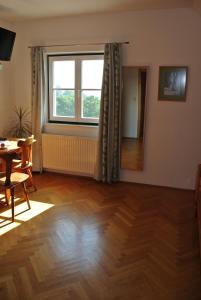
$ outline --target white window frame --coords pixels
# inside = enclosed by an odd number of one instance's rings
[[[104,53],[95,53],[79,54],[56,54],[55,55],[51,54],[47,56],[48,60],[48,73],[49,77],[48,82],[48,95],[49,117],[49,122],[54,123],[66,123],[83,125],[85,124],[98,125],[99,121],[99,118],[84,118],[81,116],[82,112],[82,101],[81,99],[82,91],[101,91],[101,89],[91,89],[93,88],[83,89],[81,87],[81,72],[82,74],[81,66],[83,60],[104,60]],[[75,60],[75,89],[74,87],[75,93],[75,117],[54,116],[54,103],[53,94],[54,90],[59,90],[53,87],[53,61],[65,61],[69,60]],[[74,90],[69,88],[60,88],[63,90]]]

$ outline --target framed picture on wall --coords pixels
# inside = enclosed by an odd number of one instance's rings
[[[164,101],[177,101],[182,102],[186,100],[187,79],[188,71],[188,67],[184,66],[177,66],[179,67],[171,66],[160,66],[159,69],[159,80],[158,95],[158,99]]]

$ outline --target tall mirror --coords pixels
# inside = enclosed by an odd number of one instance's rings
[[[139,170],[143,170],[144,150],[144,138],[145,128],[144,123],[145,117],[146,95],[147,75],[148,67],[123,66],[122,74],[123,76],[123,83],[122,106],[122,128],[121,151],[121,168],[124,169]]]

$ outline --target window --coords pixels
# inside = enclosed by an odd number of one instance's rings
[[[85,55],[48,55],[49,77],[49,122],[64,122],[82,124],[98,124],[99,119],[101,91],[103,68],[103,54],[95,54]]]

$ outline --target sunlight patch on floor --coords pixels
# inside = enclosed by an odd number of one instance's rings
[[[11,210],[10,206],[5,212],[0,213],[0,236],[13,229],[19,226],[24,222],[28,221],[46,211],[54,206],[54,204],[40,202],[32,200],[30,200],[31,209],[28,209],[28,206],[26,202],[23,202],[15,206],[15,222],[11,222]],[[17,201],[19,199],[16,199],[16,203]]]
[[[0,236],[17,227],[21,225],[21,223],[15,222],[11,222],[10,218],[9,220],[2,219],[0,216]]]

